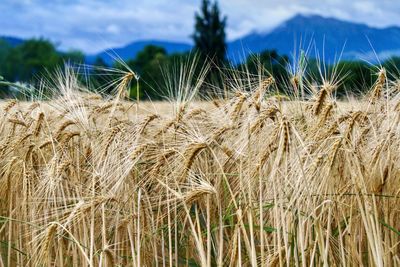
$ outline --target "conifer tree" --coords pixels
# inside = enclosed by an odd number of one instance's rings
[[[203,0],[200,12],[196,12],[195,17],[195,31],[193,35],[194,42],[195,48],[200,55],[202,59],[212,59],[213,63],[218,66],[224,62],[226,58],[226,36],[225,32],[226,20],[227,20],[226,16],[222,17],[220,13],[219,7],[217,1],[211,4],[209,0]]]

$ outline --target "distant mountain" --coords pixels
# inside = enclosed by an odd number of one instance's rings
[[[241,62],[251,53],[257,53],[267,49],[275,49],[281,54],[285,54],[291,56],[295,51],[299,52],[299,47],[305,50],[309,50],[310,57],[315,57],[315,51],[328,62],[332,62],[337,59],[341,54],[341,59],[363,59],[371,61],[376,61],[375,52],[381,61],[393,55],[400,55],[400,27],[375,28],[362,24],[344,21],[333,18],[328,18],[316,15],[296,15],[268,32],[253,32],[238,39],[232,41],[227,43],[228,49],[227,54],[229,59],[235,63]],[[124,60],[134,59],[136,54],[148,45],[157,45],[165,48],[168,53],[183,52],[189,51],[193,48],[192,44],[158,40],[144,40],[142,41],[136,41],[122,47],[109,49],[94,55],[88,55],[86,58],[87,63],[93,63],[98,56],[102,58],[107,64],[112,64],[114,60],[112,56],[116,54]],[[25,41],[19,38],[4,36],[0,36],[0,39],[6,40],[11,46],[15,46]]]
[[[19,38],[6,36],[0,36],[0,40],[6,41],[9,45],[13,46],[13,47],[18,45],[24,42],[24,40]]]
[[[309,56],[315,57],[315,51],[328,62],[332,62],[338,59],[341,54],[341,59],[363,59],[372,61],[376,61],[375,51],[380,59],[384,59],[393,55],[400,55],[400,27],[375,28],[362,24],[344,21],[337,19],[324,17],[316,15],[297,15],[270,31],[265,33],[261,33],[253,32],[241,38],[228,43],[228,58],[233,62],[237,63],[242,61],[251,53],[257,53],[267,49],[276,49],[280,54],[293,55],[294,51],[298,51],[299,47],[305,50],[309,49]],[[96,56],[100,56],[108,63],[112,63],[113,59],[108,54],[118,54],[121,58],[125,60],[134,58],[139,51],[149,44],[158,45],[164,47],[168,53],[189,51],[192,47],[191,44],[157,41],[138,41],[123,47],[108,50],[97,55],[88,56],[88,62],[93,62]]]
[[[326,60],[331,62],[339,57],[343,49],[342,59],[351,59],[362,58],[375,61],[374,49],[380,57],[387,57],[391,55],[400,55],[400,27],[390,27],[381,29],[370,27],[364,24],[348,22],[332,18],[327,18],[316,15],[298,15],[283,23],[268,33],[252,33],[245,36],[228,44],[228,57],[236,61],[246,56],[250,53],[256,53],[266,49],[277,49],[279,53],[290,55],[300,47],[304,50],[310,47],[310,55],[315,57],[315,49],[320,57],[324,56]]]
[[[139,41],[133,42],[123,47],[110,49],[104,51],[100,53],[95,55],[91,55],[87,56],[87,63],[93,63],[96,57],[100,57],[108,64],[112,64],[113,60],[114,62],[113,56],[117,55],[124,60],[133,59],[139,51],[141,51],[145,46],[150,45],[154,45],[164,47],[168,54],[173,53],[184,52],[189,51],[193,46],[189,44],[165,41],[149,40],[145,40],[143,41]]]

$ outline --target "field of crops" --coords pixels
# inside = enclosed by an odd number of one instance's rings
[[[334,93],[337,84],[327,81],[319,85],[292,80],[293,91],[308,89],[312,97],[307,102],[297,98],[286,100],[269,94],[276,83],[271,76],[248,82],[235,81],[229,84],[227,97],[203,102],[198,102],[196,89],[200,84],[178,81],[176,85],[178,93],[168,102],[160,103],[124,101],[125,90],[131,75],[126,73],[116,85],[116,95],[110,99],[84,91],[73,74],[67,73],[54,86],[60,94],[49,101],[21,102],[11,100],[1,105],[0,130],[0,266],[311,266],[400,266],[400,201],[398,196],[400,181],[400,83],[389,81],[383,68],[378,74],[376,82],[369,94],[358,100],[335,101]]]

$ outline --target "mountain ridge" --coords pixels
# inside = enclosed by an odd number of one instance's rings
[[[23,43],[25,41],[22,39],[17,37],[7,36],[0,36],[0,40],[2,40],[6,42],[11,46],[13,47]]]
[[[346,60],[353,60],[357,59],[373,61],[383,60],[391,56],[400,55],[400,26],[390,26],[383,28],[372,27],[362,23],[352,22],[330,17],[325,17],[314,14],[298,14],[267,31],[252,31],[240,38],[227,42],[227,58],[233,63],[239,63],[245,60],[249,54],[274,49],[280,54],[293,55],[301,48],[308,51],[309,57],[319,57],[331,64],[340,58]],[[107,49],[99,53],[85,56],[87,63],[92,64],[98,56],[108,64],[112,64],[114,56],[126,60],[132,59],[147,45],[157,45],[165,48],[168,54],[186,52],[193,48],[194,44],[151,39],[136,41],[120,47]],[[21,44],[21,39],[12,37],[0,37],[0,39],[9,39],[11,46]]]
[[[192,45],[181,42],[175,42],[159,40],[142,40],[138,41],[132,42],[124,46],[116,48],[111,48],[97,54],[93,55],[88,55],[87,60],[89,63],[94,61],[97,57],[101,58],[108,64],[112,63],[113,57],[117,56],[124,60],[133,59],[139,51],[140,52],[145,46],[150,45],[154,45],[163,47],[166,51],[169,54],[189,51],[192,47]]]
[[[303,15],[299,14],[284,22],[271,31],[266,35],[249,34],[239,39],[229,43],[228,56],[241,49],[249,52],[245,53],[244,57],[251,52],[256,53],[266,49],[276,49],[279,53],[289,55],[293,53],[299,45],[305,49],[313,43],[319,55],[325,54],[325,60],[329,61],[333,61],[343,52],[342,59],[355,59],[353,55],[369,54],[375,50],[378,54],[390,51],[395,51],[400,49],[400,27],[391,26],[386,28],[377,28],[371,27],[365,24],[345,21],[334,18],[328,18],[317,15]],[[317,56],[315,52],[310,51],[311,56]]]
[[[314,14],[307,15],[301,14],[297,14],[274,28],[261,32],[253,31],[242,37],[227,43],[227,56],[230,61],[234,63],[242,62],[250,53],[258,53],[267,49],[275,49],[281,54],[292,55],[297,51],[299,47],[309,52],[310,57],[324,57],[323,59],[328,62],[333,62],[339,59],[352,60],[358,59],[376,61],[375,52],[381,60],[394,55],[400,55],[400,27],[392,26],[381,28],[371,27],[366,24],[346,21],[335,18],[322,16]],[[135,51],[129,51],[129,47],[134,47],[139,44],[143,49],[145,43],[154,44],[154,40],[150,41],[142,40],[143,41],[133,42],[126,46],[114,51],[125,60],[135,57]],[[193,46],[188,43],[179,43],[179,49],[173,49],[174,43],[170,42],[167,51],[182,52],[189,51]],[[123,54],[127,56],[130,52],[130,57],[121,56],[117,51],[124,51]],[[104,58],[104,52],[96,55]]]

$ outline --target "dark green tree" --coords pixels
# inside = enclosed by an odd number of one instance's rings
[[[128,66],[140,76],[139,82],[140,90],[140,97],[155,99],[159,99],[166,94],[163,82],[165,78],[161,70],[162,66],[168,63],[168,58],[166,50],[162,47],[152,45],[148,45],[141,51],[137,55],[135,59],[127,62]],[[130,93],[130,98],[136,98],[137,88],[137,84],[134,80]]]
[[[209,0],[203,0],[200,13],[196,12],[195,17],[195,31],[192,37],[194,41],[196,51],[198,52],[203,59],[209,58],[213,60],[213,63],[219,66],[225,61],[226,57],[226,38],[225,29],[227,17],[221,17],[219,7],[217,1],[211,4]]]
[[[256,77],[260,74],[266,76],[272,75],[277,82],[275,83],[280,91],[286,91],[287,89],[285,85],[288,78],[287,64],[289,63],[289,58],[285,55],[281,55],[275,50],[265,50],[257,54],[250,54],[244,63],[237,66],[238,70],[239,70],[247,77],[247,72],[255,77]]]
[[[55,46],[49,41],[42,39],[33,39],[27,41],[16,47],[10,50],[6,57],[5,76],[9,81],[22,81],[29,82],[35,75],[42,74],[47,70],[49,71],[53,70],[62,63],[62,58],[57,52]]]
[[[385,61],[382,66],[383,67],[386,69],[387,73],[389,79],[396,79],[400,78],[400,57],[398,56],[393,56]]]
[[[77,50],[70,50],[70,51],[62,53],[61,52],[61,57],[64,62],[71,64],[83,64],[85,59],[85,56],[81,51]]]
[[[93,66],[96,66],[104,68],[108,66],[107,65],[105,61],[102,57],[98,56],[95,59],[94,64],[93,62]]]
[[[105,70],[109,67],[101,56],[97,56],[92,64],[92,68],[90,72],[90,86],[93,90],[98,92],[99,93],[103,93],[107,94],[111,93],[111,89],[106,85],[110,84],[110,77],[112,81],[112,79],[109,75],[105,75]]]
[[[4,76],[5,75],[4,71],[5,73],[6,58],[9,52],[12,48],[11,45],[4,40],[0,39],[0,76]]]
[[[338,75],[342,79],[336,91],[337,96],[342,97],[350,94],[355,95],[361,95],[367,93],[370,89],[374,81],[373,76],[373,71],[371,67],[366,63],[362,61],[342,61],[330,67],[332,73],[335,68],[335,71]]]
[[[257,54],[253,54],[249,55],[244,65],[239,65],[239,68],[247,68],[248,71],[253,74],[257,74],[259,70],[260,63],[264,70],[269,72],[271,75],[276,76],[282,75],[286,73],[286,66],[289,62],[289,58],[285,55],[279,55],[276,50],[265,50]]]

